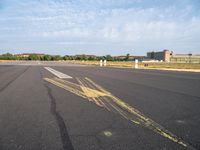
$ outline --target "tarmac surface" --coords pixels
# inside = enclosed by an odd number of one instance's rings
[[[69,64],[62,62],[15,62],[11,63],[0,63],[0,150],[188,150],[200,150],[200,73],[151,70],[142,70],[111,68],[88,66]]]

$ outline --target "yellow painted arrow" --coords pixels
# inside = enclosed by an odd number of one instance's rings
[[[77,84],[70,82],[69,81],[57,78],[45,78],[43,79],[55,85],[79,96],[91,102],[95,103],[98,107],[103,107],[109,111],[111,111],[120,115],[135,124],[144,126],[162,136],[184,147],[195,150],[195,148],[194,148],[178,137],[148,117],[135,108],[126,103],[109,92],[93,81],[91,79],[87,78],[79,79],[81,78],[76,78],[79,84]]]

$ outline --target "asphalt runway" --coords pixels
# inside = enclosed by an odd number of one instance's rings
[[[150,70],[142,70],[111,68],[88,66],[69,64],[62,62],[15,62],[11,63],[0,63],[0,150],[200,150],[200,73],[194,73]]]

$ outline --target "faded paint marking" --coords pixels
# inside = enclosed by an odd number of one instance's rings
[[[191,149],[195,150],[195,148],[194,148],[184,141],[179,138],[175,135],[167,130],[163,127],[154,121],[150,118],[146,116],[138,110],[135,108],[126,103],[120,99],[116,97],[109,92],[107,91],[99,85],[95,83],[95,82],[88,78],[80,79],[81,78],[76,78],[79,84],[77,84],[64,80],[56,78],[54,79],[45,78],[44,80],[45,80],[55,85],[86,99],[91,102],[95,103],[98,107],[103,107],[109,111],[115,112],[116,113],[135,124],[144,126],[162,136],[178,144]]]
[[[53,69],[49,67],[44,67],[44,68],[59,78],[63,79],[67,78],[65,79],[71,79],[72,77],[63,73]]]

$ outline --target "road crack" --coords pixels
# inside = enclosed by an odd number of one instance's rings
[[[56,121],[59,128],[61,138],[63,146],[63,149],[66,150],[74,150],[74,149],[69,136],[68,133],[67,128],[65,124],[64,120],[57,110],[56,107],[56,100],[52,94],[51,88],[47,85],[47,84],[46,82],[45,86],[47,90],[49,98],[50,98],[51,102],[50,110],[52,115],[53,115]]]
[[[16,80],[30,68],[30,66],[28,67],[18,74],[11,80],[7,83],[1,88],[0,89],[0,94],[2,92],[11,84]]]

